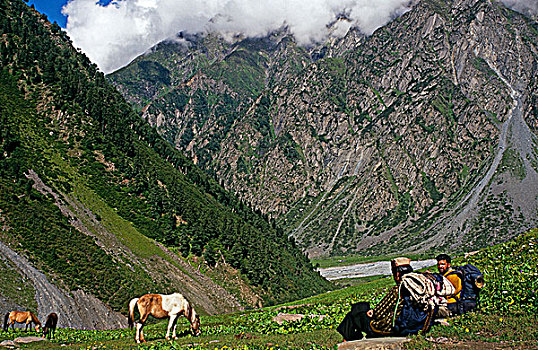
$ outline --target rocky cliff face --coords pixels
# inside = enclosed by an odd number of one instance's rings
[[[150,102],[143,109],[144,116],[171,142],[185,151],[242,198],[281,222],[311,256],[357,252],[375,254],[402,251],[454,250],[471,249],[505,240],[538,222],[538,115],[537,111],[538,27],[535,21],[505,8],[500,3],[480,0],[458,1],[422,0],[409,12],[367,37],[351,30],[344,38],[310,50],[297,47],[288,36],[280,34],[265,39],[240,41],[234,44],[206,41],[221,54],[206,55],[205,67],[190,63],[177,69],[173,61],[160,59],[165,45],[142,59],[159,63],[176,78],[161,83],[167,93],[144,95]],[[126,90],[125,69],[109,77],[134,101],[141,95],[136,89]],[[180,57],[201,57],[198,49],[189,49]],[[140,69],[142,57],[126,69]]]

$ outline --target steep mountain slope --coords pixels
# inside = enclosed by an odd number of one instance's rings
[[[1,0],[0,5],[0,149],[0,265],[12,272],[5,275],[6,283],[19,287],[0,291],[0,307],[35,307],[41,314],[56,310],[106,309],[125,312],[128,299],[146,292],[181,292],[203,313],[220,313],[239,309],[246,306],[307,296],[332,287],[316,273],[306,257],[284,233],[225,190],[162,139],[150,126],[139,117],[89,60],[72,47],[65,33],[23,2]],[[63,317],[63,326],[100,327],[117,327],[117,320],[78,319],[75,314],[71,319]]]
[[[244,122],[244,115],[256,102],[263,90],[280,82],[302,70],[311,60],[307,52],[295,44],[284,31],[265,38],[241,40],[235,44],[226,43],[218,34],[192,36],[180,35],[183,40],[179,42],[171,41],[159,44],[154,48],[152,53],[139,57],[132,64],[110,76],[114,83],[127,99],[143,110],[149,122],[160,130],[165,138],[192,154],[194,162],[207,169],[211,169],[215,156],[226,142],[228,135]],[[269,123],[265,115],[257,116],[251,123],[265,133],[269,133]]]
[[[504,7],[501,3],[482,0],[422,0],[406,14],[383,27],[367,38],[352,30],[345,37],[309,51],[296,47],[288,36],[280,34],[256,41],[262,47],[246,48],[243,41],[218,47],[222,55],[213,55],[207,66],[176,69],[173,61],[161,60],[163,50],[173,51],[172,45],[164,43],[123,70],[108,76],[122,88],[125,72],[140,66],[140,60],[159,63],[174,76],[186,71],[185,79],[171,80],[153,96],[142,111],[145,118],[178,148],[186,151],[206,169],[242,198],[280,222],[311,256],[357,252],[378,254],[397,251],[454,250],[473,249],[505,240],[538,223],[538,163],[537,58],[538,26],[535,21]],[[234,65],[234,75],[250,74],[252,82],[236,78],[235,82],[213,73],[226,65]],[[134,90],[125,93],[133,99],[142,92]],[[182,56],[196,56],[197,50],[188,50]],[[242,60],[231,59],[242,48]],[[182,97],[178,108],[178,90]]]

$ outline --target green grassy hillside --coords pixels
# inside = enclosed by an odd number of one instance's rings
[[[170,260],[151,240],[172,248],[206,270],[224,262],[239,271],[244,281],[254,287],[267,304],[304,297],[332,287],[316,273],[307,258],[283,232],[229,193],[165,141],[140,117],[88,59],[72,47],[70,40],[61,29],[21,1],[0,0],[0,60],[2,68],[0,75],[0,187],[0,213],[4,228],[0,237],[28,256],[34,265],[61,279],[69,289],[80,288],[93,294],[120,311],[131,296],[151,290],[171,291],[170,281],[141,270],[128,259],[159,257]],[[125,246],[133,253],[116,252],[117,246]]]
[[[375,305],[393,283],[392,278],[383,278],[372,282],[331,292],[273,307],[233,314],[202,317],[203,333],[198,339],[188,335],[188,325],[183,317],[178,330],[183,333],[177,341],[164,341],[166,326],[163,322],[146,327],[148,344],[135,347],[139,349],[269,349],[331,349],[343,339],[335,329],[349,310],[352,303],[359,301],[369,301]],[[534,348],[538,339],[538,332],[535,326],[538,319],[535,311],[538,307],[536,274],[538,229],[533,230],[514,240],[482,250],[467,259],[461,257],[455,258],[455,264],[473,263],[483,271],[487,283],[482,294],[481,312],[450,319],[450,326],[434,326],[429,334],[413,337],[406,347],[412,349],[449,348],[491,348],[495,347],[516,348]],[[48,344],[49,348],[72,348],[125,349],[134,347],[133,330],[121,330],[102,332],[88,332],[60,329],[56,340]],[[280,325],[272,319],[280,313],[310,315],[300,321],[286,322]],[[12,339],[15,335],[0,332],[0,339]]]

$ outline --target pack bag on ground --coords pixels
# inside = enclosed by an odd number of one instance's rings
[[[441,303],[441,297],[455,294],[455,289],[452,283],[445,277],[440,274],[427,272],[422,273],[410,273],[404,276],[402,280],[402,284],[410,294],[412,299],[413,299],[419,304],[424,305],[428,304],[434,307]]]
[[[457,309],[459,314],[461,314],[472,311],[478,308],[480,303],[480,292],[485,284],[484,276],[478,268],[471,264],[465,264],[465,265],[453,267],[455,274],[456,272],[461,279],[462,283],[462,289],[458,300],[457,301]]]
[[[394,322],[394,330],[396,335],[401,336],[415,335],[422,331],[424,335],[430,330],[433,318],[436,313],[438,308],[429,304],[423,305],[418,304],[409,294],[406,295],[404,294],[399,302],[403,305],[402,310]]]

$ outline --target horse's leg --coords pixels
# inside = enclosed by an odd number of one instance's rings
[[[139,305],[139,308],[140,318],[138,323],[136,323],[137,331],[137,341],[138,343],[142,342],[144,343],[146,342],[144,337],[143,330],[144,324],[151,313],[146,310],[147,309],[142,309]]]
[[[178,318],[179,320],[179,315],[176,315],[176,316],[173,326],[172,337],[173,339],[177,339],[176,330],[177,324]]]
[[[177,322],[179,318],[180,317],[176,317],[176,319],[173,326],[172,337],[173,339],[177,339],[176,330],[177,326]]]
[[[136,331],[135,338],[136,343],[140,343],[141,329],[142,331],[143,324],[142,324],[139,319],[139,322],[135,322]]]
[[[170,317],[167,329],[167,333],[166,334],[165,339],[170,339],[170,331],[172,327],[174,324],[174,322],[178,316],[176,315],[178,314],[171,314]],[[174,334],[174,340],[175,338],[175,332]]]
[[[143,342],[145,341],[143,335],[142,331],[143,325],[142,323],[137,322],[136,325],[136,334],[135,339],[137,343]]]

